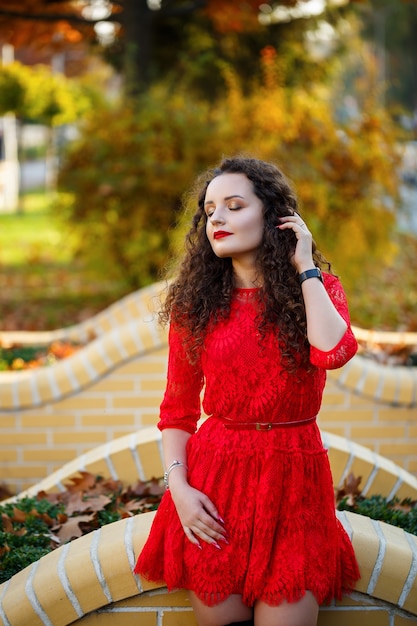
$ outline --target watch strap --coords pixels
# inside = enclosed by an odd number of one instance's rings
[[[323,284],[323,279],[321,270],[320,269],[316,267],[317,268],[307,270],[303,272],[298,275],[300,285],[306,280],[310,278],[318,278]]]

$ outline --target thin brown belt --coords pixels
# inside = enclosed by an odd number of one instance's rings
[[[268,431],[275,428],[280,428],[297,427],[306,425],[312,423],[316,420],[316,416],[314,416],[306,419],[286,422],[237,422],[228,418],[223,417],[218,419],[222,422],[226,429],[241,430],[247,430]]]

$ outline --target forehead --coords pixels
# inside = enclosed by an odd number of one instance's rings
[[[205,200],[208,201],[218,197],[223,198],[235,195],[246,197],[248,197],[254,194],[252,182],[242,173],[224,173],[214,178],[208,185],[206,192]]]

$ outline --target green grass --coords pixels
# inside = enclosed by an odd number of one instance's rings
[[[39,260],[57,263],[68,263],[72,258],[75,242],[58,226],[58,220],[54,217],[52,207],[52,198],[44,193],[38,192],[23,196],[21,204],[24,212],[9,214],[0,214],[0,265],[21,266]]]
[[[98,275],[80,261],[76,255],[77,242],[74,235],[63,230],[54,211],[53,197],[42,192],[34,192],[25,195],[22,200],[23,212],[11,214],[0,214],[0,330],[45,330],[58,328],[74,324],[105,308],[124,294],[120,285],[115,284]]]

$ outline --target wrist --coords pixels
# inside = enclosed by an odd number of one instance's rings
[[[315,267],[306,270],[300,273],[299,273],[298,277],[300,285],[302,285],[306,280],[316,278],[314,279],[318,279],[321,283],[323,283],[323,279],[321,269],[317,267]]]
[[[296,269],[299,275],[304,272],[309,270],[312,269],[316,268],[316,266],[313,260],[309,260],[311,261],[306,261],[296,265]]]
[[[164,475],[164,482],[166,489],[169,489],[169,479],[172,471],[175,470],[175,473],[181,474],[185,477],[187,470],[187,468],[184,462],[178,460],[174,460],[169,466],[165,472]]]

